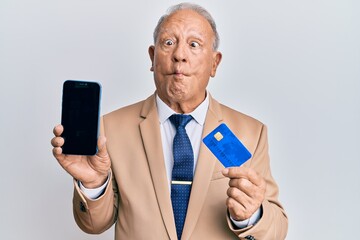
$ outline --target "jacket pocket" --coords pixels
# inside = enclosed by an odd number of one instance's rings
[[[218,171],[214,171],[211,178],[211,182],[212,181],[221,179],[226,178],[222,173],[222,169]]]

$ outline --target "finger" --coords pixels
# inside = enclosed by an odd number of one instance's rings
[[[247,212],[243,205],[242,205],[234,199],[229,197],[226,201],[226,205],[232,218],[237,221],[241,221],[249,218],[251,215],[249,216],[246,214]]]
[[[54,135],[57,137],[61,136],[61,133],[62,135],[64,129],[62,125],[60,124],[56,126],[55,126],[53,130]]]
[[[250,168],[248,170],[248,178],[251,182],[257,186],[262,186],[263,182],[265,182],[265,181],[262,176],[261,176],[254,170]]]
[[[62,148],[60,147],[54,147],[52,152],[53,152],[54,157],[59,161],[60,161],[62,160],[64,155],[62,153]]]
[[[251,200],[249,196],[237,188],[233,187],[229,187],[231,188],[228,188],[227,193],[228,197],[233,199],[244,207],[245,210],[251,203]]]
[[[62,147],[64,143],[64,138],[60,137],[54,137],[51,141],[51,145],[54,147]]]
[[[256,198],[249,197],[249,196],[240,190],[236,188],[229,188],[227,192],[228,197],[227,204],[229,211],[234,219],[242,219],[242,220],[250,218],[253,214],[260,206],[262,201]]]
[[[247,179],[243,178],[238,178],[236,179],[231,179],[229,182],[230,189],[231,188],[236,188],[240,190],[246,194],[247,196],[252,197],[256,191],[257,186],[255,185]]]
[[[254,170],[250,168],[242,167],[232,167],[225,170],[223,171],[223,175],[232,179],[240,178],[244,178],[247,179],[254,184],[258,186],[260,186],[262,183],[263,178]]]
[[[101,158],[107,157],[108,155],[106,144],[106,137],[104,136],[99,136],[98,141],[98,153],[96,155]]]
[[[230,168],[225,168],[222,173],[223,173],[223,175],[230,178],[234,178],[247,177],[247,168],[239,167],[228,167]]]

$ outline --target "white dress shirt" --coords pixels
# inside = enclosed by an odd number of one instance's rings
[[[174,162],[173,155],[173,140],[176,133],[176,129],[169,119],[170,115],[178,114],[167,105],[156,95],[156,102],[158,111],[162,143],[164,155],[165,163],[169,185],[169,189],[171,189],[172,171]],[[196,167],[199,153],[200,145],[202,141],[201,138],[206,115],[209,104],[209,100],[207,96],[206,99],[192,112],[185,115],[191,115],[193,118],[185,127],[187,133],[191,143],[193,149],[194,157],[194,174]]]
[[[169,184],[169,189],[171,189],[172,170],[174,162],[173,155],[173,140],[176,133],[176,129],[168,118],[172,115],[177,113],[167,105],[156,95],[156,101],[159,119],[160,128],[162,143],[164,157],[167,176]],[[207,112],[209,105],[209,99],[208,94],[205,99],[193,112],[189,113],[193,118],[186,126],[185,128],[190,140],[193,149],[194,157],[194,173],[196,168],[200,147],[203,128]],[[230,217],[233,223],[239,228],[243,228],[248,226],[253,225],[260,219],[262,212],[260,207],[250,218],[243,221],[236,221]],[[80,182],[79,185],[81,189],[89,198],[94,200],[100,196],[103,192],[106,187],[109,180],[109,178],[106,183],[99,188],[95,189],[86,189]]]

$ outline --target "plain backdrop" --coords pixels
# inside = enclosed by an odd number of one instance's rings
[[[359,223],[360,207],[360,159],[359,154],[360,114],[360,5],[358,0],[234,0],[219,1],[204,0],[195,2],[208,9],[216,20],[221,39],[220,50],[223,54],[223,59],[215,78],[211,80],[208,89],[216,99],[263,122],[268,126],[272,172],[280,188],[280,198],[289,216],[289,231],[287,239],[293,240],[308,239],[360,239]],[[62,82],[67,79],[97,80],[103,85],[102,114],[143,99],[155,91],[147,49],[152,43],[152,32],[159,18],[174,1],[66,0],[0,0],[0,129],[0,162],[0,239],[9,240],[32,239],[36,240],[91,239],[113,239],[113,228],[98,236],[86,235],[75,224],[72,214],[72,179],[58,164],[52,155],[50,142],[53,127],[60,122]]]

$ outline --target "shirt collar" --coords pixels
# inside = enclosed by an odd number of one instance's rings
[[[195,121],[202,126],[204,125],[206,115],[209,105],[209,95],[207,91],[205,100],[192,112],[188,114],[192,116]],[[162,124],[172,115],[177,113],[173,110],[161,100],[159,96],[156,93],[156,101],[158,114],[160,123]]]

